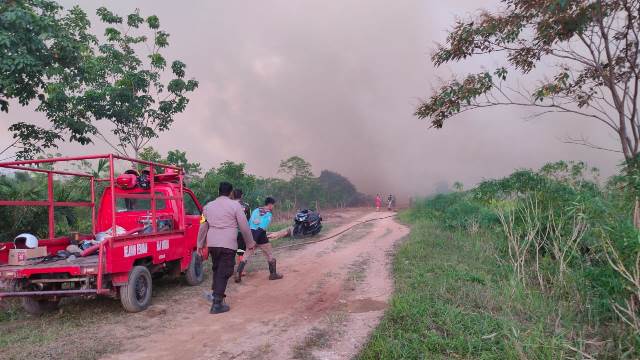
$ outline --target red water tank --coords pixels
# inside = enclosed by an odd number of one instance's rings
[[[120,188],[125,189],[132,189],[136,186],[137,182],[137,176],[133,174],[126,174],[126,173],[118,176],[116,180],[116,183]]]

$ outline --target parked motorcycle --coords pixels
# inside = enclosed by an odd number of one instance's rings
[[[322,227],[321,220],[322,222],[322,217],[318,213],[308,209],[303,209],[298,212],[295,216],[294,220],[294,224],[292,232],[292,238],[300,238],[309,236],[313,236],[317,234],[321,231]]]

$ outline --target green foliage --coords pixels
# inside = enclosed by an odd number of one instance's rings
[[[464,186],[463,183],[456,181],[453,185],[453,189],[458,192],[460,192],[464,190]]]
[[[306,161],[298,156],[293,156],[285,160],[282,160],[279,167],[279,172],[292,178],[293,179],[304,179],[312,177],[313,175],[311,168],[311,164]]]
[[[437,94],[431,97],[428,102],[424,102],[414,113],[418,118],[423,119],[427,117],[431,117],[431,126],[435,128],[442,128],[445,120],[460,112],[465,105],[469,106],[474,99],[489,92],[494,86],[492,75],[487,71],[482,73],[469,75],[462,81],[454,80],[440,88]]]
[[[466,192],[458,192],[447,194],[439,194],[427,200],[418,201],[415,207],[417,210],[411,213],[412,219],[423,218],[428,218],[438,222],[445,228],[452,230],[465,230],[480,226],[489,228],[498,224],[498,220],[494,212],[479,201],[474,198],[472,193]]]
[[[88,16],[77,6],[64,13],[56,2],[43,0],[25,1],[7,1],[0,3],[0,110],[8,111],[8,99],[16,98],[24,106],[37,97],[40,103],[37,109],[45,114],[50,122],[49,126],[40,126],[24,122],[15,123],[10,126],[15,142],[2,151],[17,146],[17,158],[33,158],[47,149],[55,148],[59,141],[77,142],[86,145],[98,138],[106,142],[118,153],[135,157],[149,141],[170,128],[175,115],[184,111],[189,101],[187,95],[198,87],[198,82],[193,79],[186,80],[185,64],[177,59],[170,64],[161,52],[169,45],[169,34],[161,29],[159,19],[154,15],[144,19],[137,10],[123,18],[101,6],[96,12],[100,21],[105,25],[104,41],[99,42],[91,32]]]
[[[178,150],[171,150],[167,153],[167,157],[163,158],[159,152],[150,146],[145,148],[138,154],[138,158],[143,160],[165,164],[177,166],[182,168],[188,177],[201,174],[201,168],[199,163],[193,163],[189,162],[186,156],[186,152]],[[163,170],[158,167],[154,170],[158,173],[163,172]],[[139,170],[142,170],[143,166],[141,166]]]
[[[639,356],[640,334],[631,324],[639,318],[636,305],[640,299],[640,288],[633,284],[639,277],[640,235],[630,218],[635,199],[627,189],[634,178],[626,173],[611,179],[603,186],[598,183],[598,172],[581,162],[559,162],[547,164],[537,171],[522,169],[502,179],[485,181],[469,191],[444,194],[414,203],[414,207],[403,214],[403,220],[415,225],[406,252],[400,251],[396,265],[401,283],[398,298],[392,304],[392,310],[365,352],[367,359],[378,350],[390,357],[403,349],[417,355],[420,350],[445,356],[445,348],[465,358],[472,351],[492,357],[511,358],[518,354],[517,346],[530,347],[527,357],[557,358],[571,355],[570,346],[598,358],[625,356],[630,359]],[[469,308],[468,312],[488,314],[500,324],[489,332],[498,334],[486,342],[474,343],[468,348],[461,347],[455,342],[477,338],[472,335],[487,322],[466,323],[463,329],[455,329],[456,310]],[[459,272],[481,265],[484,272],[492,265],[496,266],[488,282],[486,274],[451,278],[447,274],[455,269]],[[429,320],[422,325],[398,323],[397,316],[407,319],[413,308]],[[585,347],[585,343],[596,336],[607,341],[606,347]],[[420,342],[410,340],[415,326],[429,334]],[[470,293],[469,286],[479,292],[470,294],[473,305],[457,304],[457,299]],[[548,321],[554,312],[561,311],[563,320],[556,324]],[[518,298],[498,292],[501,287],[517,293]],[[504,315],[516,312],[516,319],[534,319],[512,323],[513,318]],[[485,279],[476,285],[464,279],[477,278]],[[557,325],[573,331],[571,336]],[[409,333],[403,337],[400,328]],[[435,311],[444,307],[446,312]]]
[[[501,11],[483,11],[473,19],[456,21],[445,42],[437,47],[431,58],[435,66],[490,54],[500,54],[506,63],[492,71],[467,74],[446,82],[417,107],[415,114],[420,119],[429,119],[432,127],[441,128],[446,120],[464,111],[495,106],[523,106],[539,110],[538,114],[563,113],[601,122],[620,139],[620,149],[628,161],[639,154],[640,136],[636,130],[640,124],[638,94],[640,87],[640,43],[637,38],[640,31],[640,0],[571,1],[557,0],[502,0]],[[545,65],[544,77],[536,89],[524,89],[522,85],[506,82],[510,76],[519,79],[528,75],[541,64]],[[599,148],[583,139],[574,141],[579,144]]]
[[[186,171],[185,183],[192,190],[202,205],[218,197],[218,187],[220,182],[227,181],[244,192],[244,200],[254,208],[262,205],[265,198],[271,196],[277,199],[276,215],[283,214],[287,224],[290,220],[290,211],[305,207],[315,208],[316,204],[323,209],[325,208],[362,205],[368,199],[357,191],[354,185],[341,175],[330,171],[323,171],[324,176],[307,179],[308,187],[303,191],[296,194],[295,187],[300,185],[293,180],[286,180],[275,178],[263,178],[247,173],[245,164],[226,161],[202,174],[198,163],[193,163],[188,160],[186,152],[178,150],[169,151],[166,158],[152,147],[146,147],[140,154],[140,159],[182,167]],[[31,232],[42,238],[48,237],[48,212],[46,207],[14,207],[0,206],[0,242],[12,240],[18,233]],[[47,182],[45,174],[30,174],[22,172],[10,172],[0,176],[0,200],[47,200]],[[90,213],[88,208],[59,207],[55,209],[56,233],[60,235],[74,231],[91,232]],[[56,201],[89,201],[90,197],[89,181],[85,179],[63,177],[54,181],[54,193]],[[103,159],[96,164],[85,161],[79,163],[74,170],[84,173],[89,173],[99,178],[107,178],[109,171],[108,161]],[[102,188],[98,186],[96,196],[100,196]],[[161,168],[155,171],[162,172]]]
[[[213,200],[218,196],[217,191],[220,182],[227,181],[233,184],[235,188],[243,189],[244,200],[253,207],[260,206],[267,196],[271,196],[277,199],[278,203],[277,209],[287,212],[305,207],[335,207],[361,205],[367,198],[358,192],[354,185],[347,179],[339,174],[326,170],[316,179],[310,171],[310,165],[301,158],[302,170],[298,171],[298,176],[294,176],[287,180],[276,178],[262,178],[246,172],[246,164],[229,161],[225,161],[215,168],[210,169],[201,175],[200,164],[189,162],[184,151],[176,150],[170,151],[165,159],[160,153],[151,147],[147,147],[140,153],[140,157],[145,160],[175,165],[186,169],[188,186],[192,189],[202,204]]]
[[[280,162],[279,168],[278,172],[288,177],[287,188],[287,192],[280,192],[287,201],[284,203],[285,207],[290,209],[308,207],[314,207],[310,202],[311,199],[308,195],[316,193],[317,194],[320,190],[318,182],[314,177],[310,163],[298,156],[293,156]],[[278,186],[279,182],[276,182],[276,189],[280,190]]]
[[[245,201],[251,204],[253,207],[258,206],[263,199],[258,199],[256,192],[256,184],[257,180],[256,176],[245,173],[245,163],[237,163],[230,161],[225,161],[217,168],[210,169],[205,173],[203,177],[195,177],[190,181],[189,185],[203,205],[204,203],[214,200],[218,195],[218,187],[220,182],[225,181],[232,183],[234,187],[243,190]]]
[[[77,6],[66,12],[55,1],[39,0],[30,1],[3,1],[0,5],[0,75],[0,110],[8,112],[9,106],[8,99],[16,98],[21,105],[26,105],[37,96],[42,95],[42,90],[49,79],[61,76],[63,72],[68,72],[65,76],[81,76],[75,73],[84,59],[83,54],[96,39],[88,34],[89,22],[84,12]]]
[[[13,207],[1,206],[0,211],[0,242],[12,241],[15,236],[24,232],[32,233],[41,238],[48,238],[48,208],[43,206],[33,207]],[[47,200],[47,180],[44,174],[30,174],[20,172],[13,174],[0,176],[0,199],[38,200]],[[66,207],[55,208],[56,230],[57,235],[67,234],[71,231],[81,231],[86,233],[91,231],[90,212],[86,209]],[[77,201],[90,201],[90,189],[87,179],[72,179],[70,180],[54,180],[54,201],[68,202]]]
[[[322,170],[320,176],[316,179],[323,196],[321,200],[322,203],[337,207],[343,206],[353,206],[365,203],[367,199],[357,191],[356,187],[345,177],[335,172],[327,170]]]
[[[0,1],[0,111],[9,112],[9,100],[16,99],[20,105],[27,105],[36,98],[43,102],[47,95],[47,87],[54,82],[70,84],[81,84],[87,75],[83,72],[84,63],[91,54],[91,47],[96,43],[96,39],[89,31],[89,21],[85,13],[77,6],[65,11],[54,1],[38,0],[28,1]],[[62,139],[60,129],[67,129],[74,140],[84,144],[89,140],[83,136],[82,127],[76,127],[73,122],[59,122],[48,128],[23,122],[17,122],[9,127],[15,141],[12,145],[17,147],[18,156],[24,158],[32,158],[46,149],[54,148],[56,143]]]
[[[443,229],[438,222],[423,218],[424,208],[429,202],[424,202],[401,215],[401,219],[409,222],[413,229],[407,240],[400,245],[393,264],[395,283],[395,291],[384,317],[357,359],[559,359],[577,355],[568,346],[580,348],[581,338],[571,338],[572,334],[581,334],[588,330],[588,324],[577,321],[572,300],[566,300],[558,303],[556,298],[531,292],[512,282],[508,266],[496,260],[500,258],[499,240],[493,232],[472,233]],[[616,356],[615,349],[608,353],[603,351],[602,355]]]
[[[175,115],[184,111],[188,102],[187,95],[198,87],[198,81],[185,79],[184,63],[176,60],[172,64],[170,73],[165,71],[167,61],[160,51],[168,45],[168,34],[159,29],[159,20],[154,16],[145,23],[138,10],[124,18],[116,15],[102,6],[96,12],[102,22],[109,25],[105,31],[106,41],[95,48],[95,56],[84,64],[84,69],[93,75],[82,87],[68,86],[64,83],[53,83],[48,88],[48,98],[40,108],[53,121],[71,121],[71,117],[81,123],[87,136],[98,136],[107,142],[117,152],[124,155],[137,155],[149,141],[170,128]],[[117,140],[111,143],[96,122],[110,122],[110,130]],[[148,50],[147,61],[140,55],[141,49]]]
[[[166,162],[173,165],[178,166],[184,169],[184,170],[187,175],[195,175],[201,173],[201,168],[199,163],[192,163],[188,161],[186,156],[186,152],[182,151],[175,149],[177,150],[170,150],[167,155]]]
[[[326,208],[361,205],[368,199],[357,191],[356,187],[345,177],[337,173],[326,170],[318,177],[314,177],[311,171],[311,165],[300,157],[293,157],[287,160],[282,161],[280,169],[288,169],[280,172],[290,175],[290,179],[270,178],[263,178],[247,173],[245,164],[228,161],[223,162],[219,167],[210,169],[201,177],[196,176],[191,179],[189,185],[194,191],[201,202],[205,203],[214,199],[217,195],[218,184],[222,181],[227,181],[233,183],[234,187],[242,189],[244,193],[244,200],[254,207],[262,205],[263,200],[269,195],[277,199],[277,210],[286,212],[303,208]]]

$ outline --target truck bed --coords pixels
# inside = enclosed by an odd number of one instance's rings
[[[13,277],[29,277],[30,275],[42,273],[62,273],[67,272],[71,275],[89,274],[93,274],[97,273],[98,263],[98,255],[91,255],[93,256],[79,257],[68,262],[67,259],[45,262],[40,259],[33,260],[23,265],[0,265],[0,277],[6,277],[10,274]]]

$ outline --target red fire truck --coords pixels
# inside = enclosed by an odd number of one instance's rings
[[[183,172],[178,167],[109,154],[9,162],[0,163],[0,168],[9,169],[4,172],[23,171],[47,174],[47,200],[0,199],[0,206],[42,206],[48,208],[48,239],[38,239],[38,247],[46,247],[46,256],[27,260],[21,265],[7,265],[10,251],[19,247],[19,243],[0,238],[0,260],[0,281],[4,290],[0,293],[0,298],[21,297],[24,309],[33,314],[54,310],[62,297],[79,296],[89,297],[104,296],[119,297],[124,309],[131,312],[142,311],[150,305],[152,292],[152,274],[184,275],[189,285],[199,285],[203,280],[203,258],[197,251],[197,236],[202,208],[192,191],[185,187]],[[91,214],[91,233],[56,234],[54,210],[58,207],[88,207]],[[72,176],[84,178],[90,184],[90,199],[83,202],[55,202],[55,176]],[[95,174],[53,169],[57,166],[74,161],[100,160],[109,162],[109,176],[101,178]],[[116,168],[123,163],[134,168],[116,176]],[[82,252],[69,255],[69,245],[79,245]]]

